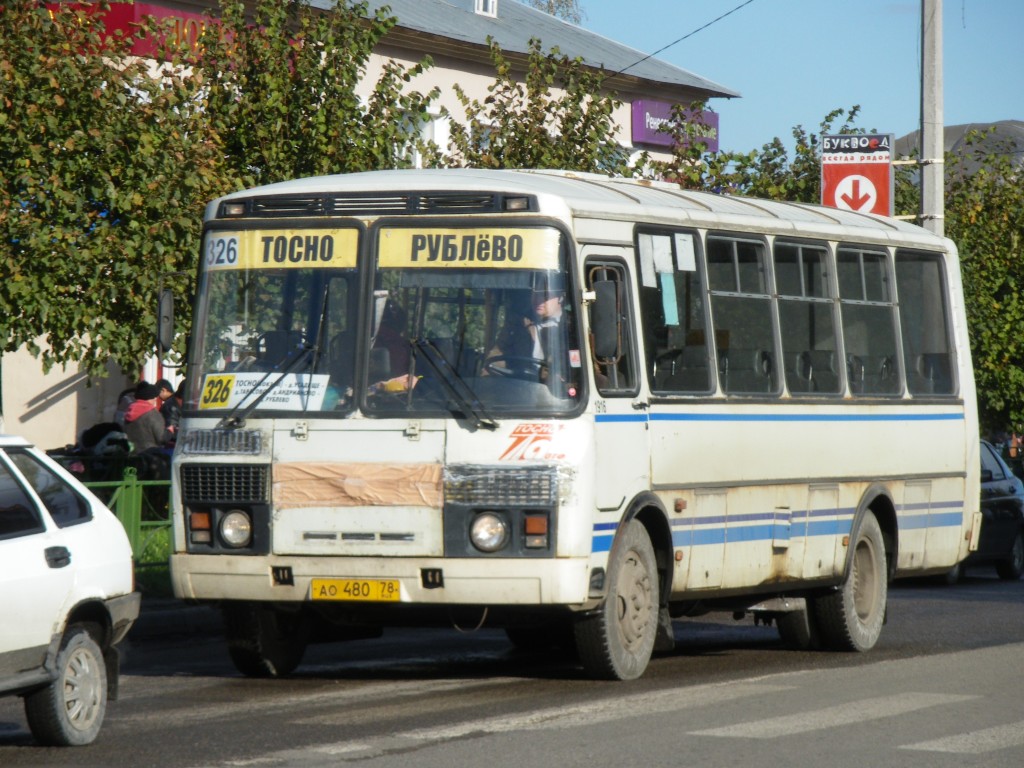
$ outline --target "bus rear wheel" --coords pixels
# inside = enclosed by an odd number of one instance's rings
[[[629,522],[613,548],[608,571],[608,593],[601,608],[575,623],[575,635],[578,654],[586,671],[595,678],[613,680],[629,680],[639,678],[645,670],[652,654],[657,631],[659,598],[658,576],[654,551],[648,533],[641,523],[635,520]]]
[[[223,611],[229,654],[237,670],[248,677],[268,678],[288,675],[297,668],[304,655],[309,640],[309,623],[301,611],[289,612],[259,603],[241,602],[224,604]]]
[[[879,638],[885,617],[887,598],[887,566],[883,535],[874,514],[869,511],[865,515],[857,532],[853,546],[852,559],[844,582],[837,590],[814,601],[814,615],[822,647],[831,650],[864,652],[872,648]]]

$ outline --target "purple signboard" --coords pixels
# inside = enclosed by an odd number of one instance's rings
[[[634,145],[643,144],[671,147],[674,140],[670,134],[658,129],[672,120],[672,103],[647,99],[639,99],[632,102],[632,141]],[[696,112],[688,109],[685,113],[687,120],[697,126],[697,135],[706,145],[708,152],[717,152],[719,147],[719,115],[711,111]]]

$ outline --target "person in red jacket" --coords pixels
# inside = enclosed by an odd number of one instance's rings
[[[125,431],[132,446],[132,453],[141,453],[154,448],[161,448],[169,436],[167,432],[164,418],[160,411],[160,388],[153,384],[144,384],[137,389],[135,401],[130,404],[125,414]]]

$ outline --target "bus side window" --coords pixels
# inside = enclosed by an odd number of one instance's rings
[[[941,256],[900,250],[896,255],[896,276],[901,332],[908,389],[911,395],[924,396],[956,394],[954,347],[950,335],[949,310],[944,268]]]
[[[707,253],[709,284],[709,296],[717,349],[719,377],[723,391],[727,394],[778,394],[781,383],[779,357],[775,349],[772,300],[769,294],[765,246],[763,241],[720,235],[707,238]]]
[[[651,391],[657,394],[709,394],[713,388],[709,341],[706,328],[704,295],[700,277],[701,262],[697,255],[698,238],[693,232],[670,232],[638,233],[637,254],[641,282],[640,299],[647,368]]]
[[[638,391],[638,384],[632,316],[625,270],[623,264],[590,260],[586,267],[586,280],[588,289],[597,291],[598,298],[588,306],[588,317],[590,330],[590,348],[593,356],[592,367],[597,389],[602,396],[635,396]]]
[[[894,300],[887,267],[888,261],[886,253],[867,250],[857,246],[841,246],[837,254],[837,265],[842,326],[847,358],[847,369],[851,392],[855,394],[895,395],[901,393],[902,389],[896,358],[897,351]]]
[[[841,390],[837,353],[836,324],[834,320],[834,299],[829,278],[828,253],[822,245],[776,242],[774,249],[775,274],[786,385],[792,394],[839,394]]]

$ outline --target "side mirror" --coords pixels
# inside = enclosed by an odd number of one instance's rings
[[[595,357],[599,360],[616,360],[619,356],[619,321],[618,286],[615,281],[604,280],[595,282],[593,286],[595,297],[590,313]]]
[[[174,336],[174,298],[173,291],[169,288],[164,288],[161,292],[158,300],[157,321],[157,343],[160,354],[170,350],[173,344]]]

